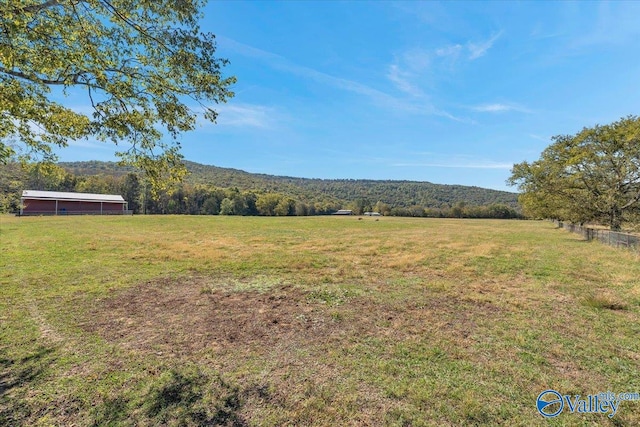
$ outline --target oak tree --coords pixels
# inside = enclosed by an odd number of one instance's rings
[[[608,125],[585,128],[575,135],[560,135],[552,138],[554,143],[544,150],[539,160],[531,163],[525,162],[514,165],[509,182],[513,185],[517,185],[521,191],[520,201],[526,213],[532,216],[579,222],[597,222],[609,225],[612,230],[619,230],[624,222],[636,217],[640,210],[640,118],[636,116],[628,116]]]
[[[205,0],[3,0],[0,10],[0,163],[14,156],[16,145],[23,148],[22,159],[46,161],[56,160],[52,148],[66,146],[69,141],[85,138],[113,142],[122,148],[118,153],[122,160],[142,168],[153,182],[162,180],[164,171],[182,172],[178,137],[184,132],[193,130],[199,117],[215,122],[216,114],[213,106],[233,96],[230,87],[235,81],[235,77],[224,77],[221,70],[229,61],[214,56],[216,45],[214,34],[200,31],[198,22]],[[77,108],[79,93],[84,99],[82,108]],[[66,100],[73,96],[74,109]]]

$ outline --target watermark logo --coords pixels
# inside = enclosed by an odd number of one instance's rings
[[[607,414],[610,419],[616,414],[620,407],[621,402],[625,401],[640,400],[640,393],[614,393],[610,391],[585,396],[583,399],[581,395],[563,395],[555,390],[550,389],[544,391],[538,395],[536,402],[537,409],[540,414],[547,418],[557,417],[566,408],[572,413],[594,413]]]
[[[560,414],[564,408],[563,396],[555,390],[548,390],[541,392],[537,399],[537,408],[540,414],[546,417],[554,417]]]

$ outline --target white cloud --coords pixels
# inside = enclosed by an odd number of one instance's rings
[[[640,11],[640,4],[637,2],[630,2],[602,2],[598,3],[596,21],[589,24],[592,24],[573,39],[573,43],[574,47],[581,47],[585,48],[597,45],[621,44],[627,42],[635,42],[640,34],[640,26],[638,22],[638,18]]]
[[[534,134],[529,134],[528,136],[533,139],[535,139],[543,142],[548,143],[551,141],[551,137],[546,137]]]
[[[431,60],[429,53],[421,49],[411,49],[403,53],[402,57],[403,61],[409,69],[415,72],[420,72],[425,70],[429,67]]]
[[[94,139],[87,140],[68,140],[68,146],[82,148],[94,149],[103,150],[107,150],[114,151],[117,146],[110,142],[101,142]]]
[[[481,57],[485,55],[486,53],[502,35],[503,31],[501,31],[492,36],[488,40],[480,42],[469,42],[465,45],[469,52],[469,59],[474,60]]]
[[[441,110],[426,102],[418,103],[393,96],[372,87],[356,81],[330,75],[305,66],[298,65],[279,55],[249,46],[227,38],[219,37],[219,41],[229,48],[240,54],[264,61],[268,66],[339,89],[365,96],[377,105],[386,109],[420,115],[434,115],[448,118],[452,120],[463,121],[447,112]],[[419,60],[417,56],[413,58],[415,64],[425,59]],[[398,80],[402,84],[402,75],[397,73]]]
[[[485,112],[497,112],[508,111],[512,108],[508,106],[503,104],[484,104],[486,105],[482,105],[474,107],[472,108],[476,111]]]
[[[530,37],[535,40],[541,40],[545,39],[556,38],[565,35],[565,33],[557,31],[550,31],[544,28],[541,23],[536,23],[531,30],[529,34]]]
[[[470,107],[470,109],[478,112],[495,113],[509,112],[512,111],[526,113],[530,113],[531,111],[525,107],[516,104],[494,103],[489,104],[483,104],[475,106]]]
[[[475,60],[485,55],[493,46],[503,33],[503,30],[491,36],[488,40],[478,42],[472,41],[468,41],[464,44],[451,44],[435,49],[435,56],[451,67],[455,65],[461,57],[471,61]]]
[[[413,96],[418,96],[422,95],[422,91],[416,86],[410,82],[413,76],[412,73],[402,70],[397,64],[393,64],[389,66],[389,71],[387,76],[396,86],[400,90],[404,92]]]
[[[389,70],[387,74],[388,79],[400,90],[414,97],[419,97],[424,95],[423,91],[416,82],[430,65],[430,56],[428,52],[418,49],[411,49],[404,52],[396,58],[395,62],[389,66]]]
[[[458,57],[463,48],[463,46],[459,44],[455,44],[457,45],[452,45],[437,49],[436,51],[436,55],[440,57]]]
[[[224,126],[246,127],[255,128],[266,129],[274,127],[277,115],[273,108],[261,105],[245,104],[226,104],[215,107],[219,115],[216,120],[217,125]]]

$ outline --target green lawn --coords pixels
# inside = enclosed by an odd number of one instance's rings
[[[603,392],[640,392],[640,254],[584,240],[547,222],[482,220],[309,217],[282,218],[201,216],[65,217],[18,218],[2,215],[0,229],[0,425],[221,425],[236,426],[327,425],[415,426],[428,425],[640,425],[640,401],[623,402],[615,416],[564,412],[554,419],[544,419],[536,410],[536,396],[545,389],[581,396]]]

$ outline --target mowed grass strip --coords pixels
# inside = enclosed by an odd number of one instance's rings
[[[0,425],[226,425],[243,426],[316,425],[548,425],[640,425],[640,402],[624,402],[612,420],[601,414],[574,415],[566,410],[555,420],[542,419],[535,408],[535,398],[546,388],[583,396],[605,391],[640,392],[640,257],[635,253],[588,242],[547,222],[479,220],[309,217],[299,218],[149,216],[17,218],[0,217]]]

